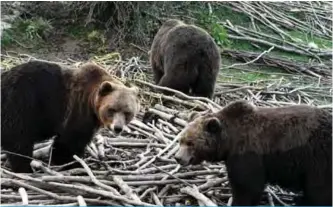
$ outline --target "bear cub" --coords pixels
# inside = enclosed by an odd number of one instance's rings
[[[302,191],[303,195],[297,204],[302,206],[317,205],[315,206],[332,205],[332,114],[325,110],[305,105],[296,105],[276,108],[256,107],[244,101],[234,101],[221,110],[215,113],[208,112],[200,115],[192,114],[188,126],[178,135],[180,139],[180,147],[175,156],[176,160],[183,165],[198,164],[202,161],[225,161],[233,196],[233,205],[259,205],[260,200],[266,184],[276,184],[293,191]]]
[[[177,90],[187,94],[191,94],[197,96],[212,98],[214,91],[216,79],[220,68],[221,60],[219,50],[213,38],[203,29],[193,25],[188,25],[181,21],[173,19],[170,19],[165,22],[158,31],[154,38],[151,48],[149,52],[151,65],[154,77],[155,84]],[[166,95],[171,93],[163,91]]]
[[[120,133],[125,125],[130,122],[139,110],[138,89],[134,87],[128,87],[108,74],[104,69],[92,63],[88,63],[76,69],[63,68],[56,64],[39,61],[33,61],[16,66],[9,70],[2,73],[1,78],[1,145],[3,150],[7,151],[9,161],[14,172],[32,172],[30,165],[31,160],[25,157],[32,157],[34,143],[56,136],[53,144],[52,157],[51,163],[57,165],[65,164],[74,160],[72,155],[82,156],[86,146],[91,140],[97,129],[101,127],[107,127],[116,133]]]

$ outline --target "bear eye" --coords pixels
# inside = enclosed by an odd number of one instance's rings
[[[188,141],[186,144],[186,145],[191,147],[192,146],[195,144],[191,141]]]
[[[109,116],[112,116],[115,112],[115,110],[111,108],[109,108],[107,112]]]
[[[131,112],[124,112],[125,119],[128,121],[132,119],[133,113]]]
[[[131,115],[131,112],[124,112],[125,117],[131,117],[132,113]]]

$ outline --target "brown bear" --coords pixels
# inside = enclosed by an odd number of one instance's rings
[[[191,95],[211,98],[213,95],[217,76],[220,68],[221,60],[219,50],[214,40],[205,30],[193,25],[188,25],[179,20],[171,19],[165,22],[161,27],[154,38],[151,49],[148,53],[150,57],[150,61],[154,76],[154,80],[157,85],[177,90],[187,94],[193,94]],[[165,91],[163,92],[167,94],[171,94]]]
[[[225,161],[233,196],[233,206],[245,205],[259,205],[260,200],[266,184],[276,184],[293,191],[302,191],[303,195],[299,201],[298,205],[314,205],[321,206],[332,205],[332,115],[326,110],[304,105],[297,105],[273,108],[256,107],[244,101],[235,101],[216,113],[208,113],[201,115],[192,114],[192,120],[180,134],[180,148],[175,157],[178,162],[184,165],[197,164],[204,160],[209,161]]]
[[[27,157],[32,157],[34,143],[56,136],[53,145],[51,162],[56,165],[61,165],[73,161],[73,155],[82,156],[86,145],[90,142],[94,134],[99,127],[108,127],[116,133],[120,133],[125,125],[129,123],[139,110],[138,89],[134,87],[128,87],[108,74],[104,69],[92,63],[88,63],[77,69],[63,68],[56,64],[39,61],[32,61],[16,66],[1,74],[1,146],[7,153],[13,172],[31,172],[30,161]]]

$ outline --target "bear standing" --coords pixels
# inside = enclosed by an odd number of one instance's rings
[[[170,19],[164,23],[155,36],[150,51],[150,61],[154,76],[155,83],[160,86],[167,87],[189,94],[190,90],[194,96],[198,96],[211,98],[213,95],[217,76],[220,68],[221,60],[219,50],[212,37],[205,30],[193,25],[188,25],[178,20]]]
[[[130,88],[113,78],[102,68],[94,64],[86,64],[77,69],[66,69],[51,63],[34,61],[19,65],[1,74],[1,143],[2,149],[8,151],[7,155],[14,172],[31,172],[30,159],[23,156],[32,157],[34,143],[56,136],[53,145],[52,158],[51,162],[56,165],[61,165],[73,161],[73,155],[82,156],[86,145],[90,142],[97,129],[104,126],[110,128],[116,133],[120,133],[125,125],[129,123],[139,110],[138,89],[134,87]]]
[[[192,121],[180,134],[180,148],[175,157],[177,161],[185,165],[190,164],[197,164],[204,160],[211,161],[225,161],[233,196],[233,205],[259,205],[260,200],[266,184],[276,184],[291,190],[303,191],[303,195],[297,205],[315,205],[319,206],[332,205],[332,114],[322,109],[304,105],[300,105],[272,108],[257,108],[244,101],[235,101],[216,113],[207,113],[203,115],[192,114]]]

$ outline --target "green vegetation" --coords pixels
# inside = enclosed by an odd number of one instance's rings
[[[213,13],[205,12],[200,12],[202,13],[198,13],[199,25],[200,25],[209,32],[219,46],[221,46],[228,45],[230,42],[227,37],[227,32],[225,28],[220,24],[218,22],[219,20],[217,16]]]
[[[289,33],[292,37],[297,38],[303,43],[307,44],[309,43],[313,43],[317,45],[319,47],[317,48],[330,49],[332,48],[332,39],[330,39],[330,40],[318,37],[313,34],[309,33],[307,34],[303,32],[298,31],[294,30],[296,31],[290,31]]]
[[[65,33],[69,35],[70,37],[75,38],[82,38],[88,33],[87,28],[86,28],[82,25],[70,25],[65,28]]]
[[[1,41],[2,48],[3,47],[9,46],[12,44],[17,44],[21,46],[25,45],[27,48],[31,48],[41,44],[38,43],[44,42],[44,39],[46,39],[48,35],[52,32],[53,28],[50,22],[40,17],[36,18],[28,19],[18,19],[14,21],[12,27],[3,31],[3,35]]]
[[[202,2],[155,2],[151,3],[137,2],[73,2],[59,7],[64,13],[60,19],[58,12],[50,12],[43,8],[41,3],[38,7],[30,6],[36,9],[29,12],[39,14],[29,19],[19,19],[15,21],[11,28],[4,31],[2,36],[1,43],[3,47],[14,45],[21,47],[31,48],[42,47],[51,39],[48,35],[54,31],[62,31],[56,36],[67,37],[78,42],[83,51],[92,54],[107,54],[111,52],[119,52],[123,49],[127,50],[131,42],[148,51],[153,38],[163,21],[169,18],[180,19],[188,23],[193,23],[207,30],[221,48],[239,51],[260,53],[269,49],[269,45],[246,40],[238,40],[229,36],[247,37],[265,41],[284,47],[288,47],[306,52],[310,49],[332,49],[332,40],[327,38],[327,34],[318,35],[320,28],[327,25],[312,25],[308,32],[304,32],[304,23],[309,18],[322,18],[324,10],[320,10],[320,16],[315,17],[310,13],[299,11],[294,12],[288,9],[288,5],[278,11],[285,16],[285,20],[281,16],[273,16],[277,13],[266,13],[261,4],[255,2],[250,4],[243,2],[216,2],[212,3]],[[279,78],[288,73],[286,69],[259,64],[252,64],[248,66],[241,66],[237,69],[222,70],[222,81],[231,76],[250,82],[274,78]],[[273,57],[305,64],[312,63],[318,63],[318,58],[313,55],[304,55],[276,48],[267,55]],[[224,54],[222,61],[224,67],[240,62],[240,60]],[[281,7],[276,3],[267,3],[266,7],[274,10]],[[296,18],[293,28],[286,26],[283,21],[291,21]],[[295,27],[296,21],[303,22],[302,30]],[[322,56],[321,60],[325,63],[331,59]],[[57,4],[52,4],[52,11],[60,11],[54,8]],[[312,32],[311,28],[316,28],[317,33]],[[52,19],[52,25],[47,19]],[[292,78],[287,74],[285,78]]]

